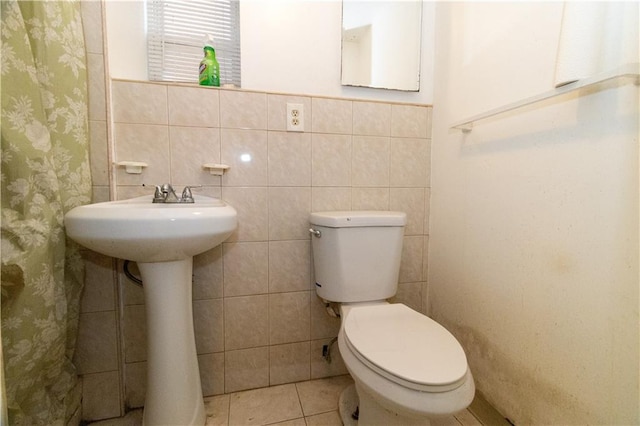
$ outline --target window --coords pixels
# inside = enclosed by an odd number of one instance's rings
[[[212,34],[215,40],[216,57],[220,65],[221,84],[234,84],[240,88],[240,43],[239,20],[239,0],[147,0],[148,71],[150,80],[161,81],[174,81],[197,82],[199,64],[203,56],[203,44],[207,34]]]

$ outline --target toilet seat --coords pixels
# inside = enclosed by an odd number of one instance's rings
[[[384,304],[352,307],[344,320],[344,329],[345,341],[355,356],[370,368],[385,377],[408,388],[430,392],[444,392],[457,388],[464,382],[467,371],[467,360],[461,345],[444,327],[427,317],[401,304]]]

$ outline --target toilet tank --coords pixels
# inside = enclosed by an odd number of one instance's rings
[[[355,302],[381,300],[391,297],[396,293],[399,273],[406,216],[404,212],[382,211],[330,211],[324,212],[310,213],[311,230],[321,232],[311,236],[317,294],[325,300],[336,302]]]

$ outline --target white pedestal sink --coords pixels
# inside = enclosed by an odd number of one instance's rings
[[[205,416],[195,343],[192,310],[192,257],[221,244],[237,226],[236,210],[217,199],[196,195],[194,204],[152,204],[152,196],[81,206],[73,209],[64,216],[67,235],[81,245],[106,255],[136,261],[143,280],[146,308],[147,336],[147,382],[143,425],[205,425]]]

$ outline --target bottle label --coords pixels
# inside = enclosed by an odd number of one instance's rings
[[[220,87],[220,82],[219,67],[217,63],[209,64],[205,61],[201,61],[199,68],[199,84],[207,86],[213,86]]]

